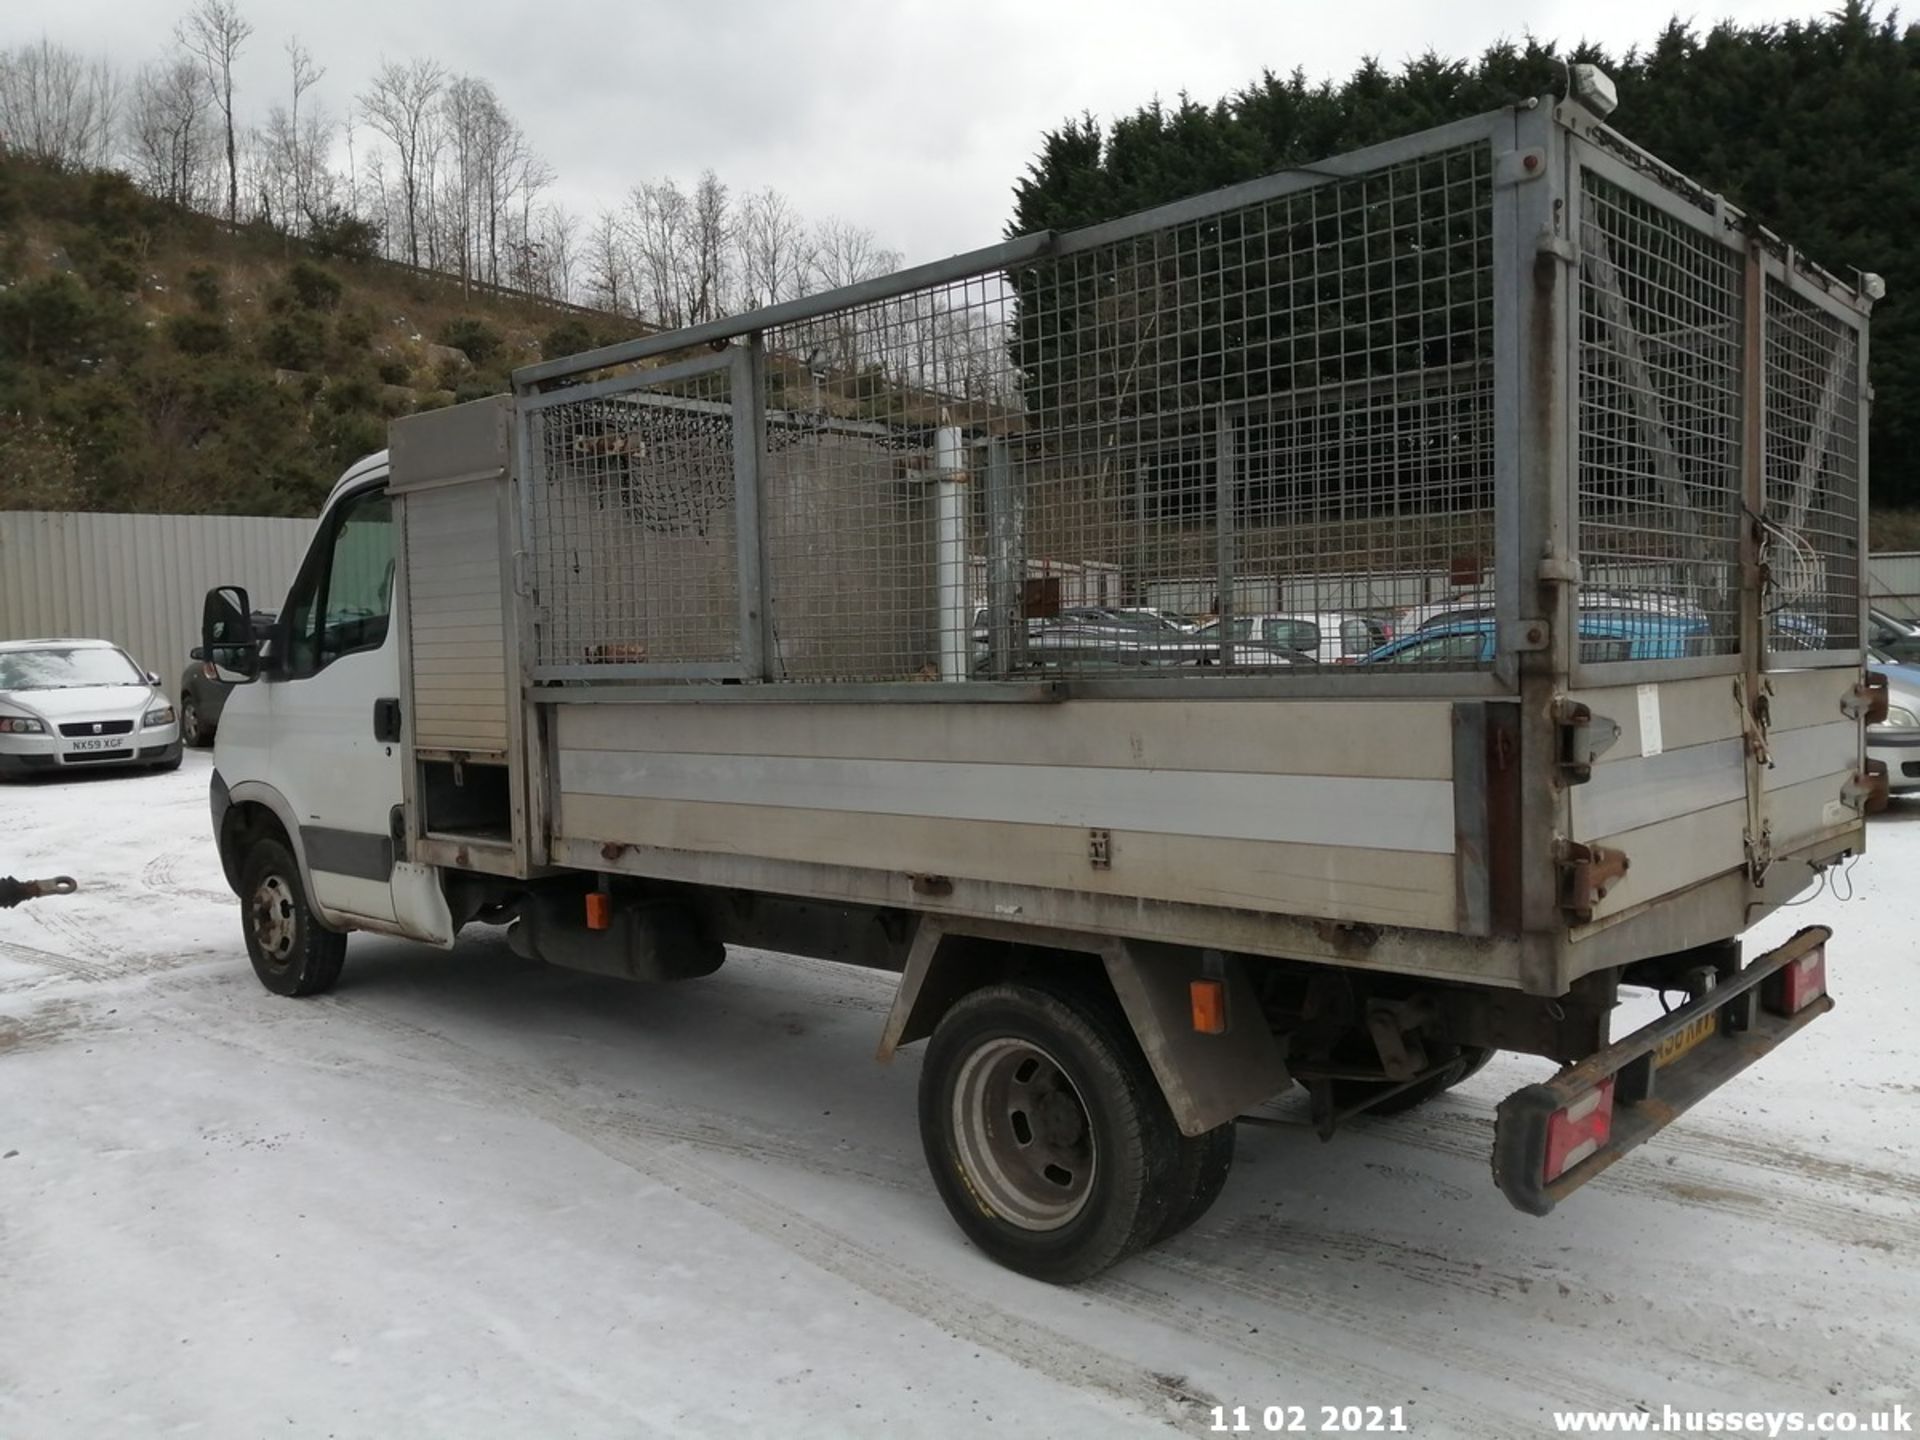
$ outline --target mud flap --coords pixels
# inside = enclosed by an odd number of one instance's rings
[[[1187,1137],[1204,1134],[1288,1087],[1290,1074],[1241,961],[1215,952],[1140,941],[1115,941],[1101,951],[1108,977],[1180,1128]],[[1225,1029],[1220,1033],[1199,1033],[1194,1027],[1190,986],[1194,980],[1217,980],[1225,982]]]

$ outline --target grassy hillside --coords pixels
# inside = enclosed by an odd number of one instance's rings
[[[210,219],[147,199],[119,175],[59,174],[15,159],[0,159],[0,508],[312,514],[343,466],[383,444],[389,418],[502,390],[514,365],[618,338],[633,324],[506,297],[463,296],[459,282],[337,252],[341,246],[302,247],[268,231],[232,233]]]

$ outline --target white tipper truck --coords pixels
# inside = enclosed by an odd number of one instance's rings
[[[1565,1065],[1500,1105],[1492,1159],[1497,1185],[1523,1210],[1547,1209],[1827,1010],[1824,929],[1743,959],[1738,936],[1864,845],[1864,815],[1885,788],[1864,757],[1861,727],[1884,701],[1861,668],[1868,283],[1841,282],[1569,101],[1544,99],[1072,233],[1038,233],[850,288],[519,370],[510,395],[407,418],[336,486],[270,639],[254,640],[244,592],[208,596],[205,653],[244,673],[218,729],[212,822],[260,980],[289,997],[334,986],[355,930],[452,946],[469,921],[503,922],[526,957],[650,982],[697,981],[742,943],[899,973],[880,1053],[926,1039],[919,1112],[931,1176],[958,1223],[988,1256],[1038,1278],[1076,1281],[1196,1220],[1228,1177],[1237,1116],[1297,1083],[1324,1134],[1355,1114],[1409,1110],[1508,1048]],[[1235,616],[1370,614],[1393,639],[1350,664],[1266,644]],[[1662,1020],[1615,1038],[1610,1015],[1632,985],[1678,996]]]

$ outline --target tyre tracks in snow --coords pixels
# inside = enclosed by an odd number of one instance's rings
[[[1135,1406],[1144,1418],[1189,1428],[1206,1421],[1215,1402],[1186,1377],[1157,1372],[977,1296],[848,1236],[701,1163],[700,1154],[786,1166],[834,1180],[914,1194],[927,1193],[918,1159],[859,1146],[795,1140],[733,1116],[682,1105],[590,1102],[520,1063],[490,1056],[440,1031],[393,1016],[368,1003],[334,995],[302,1004],[391,1038],[412,1055],[429,1048],[437,1061],[424,1066],[365,1064],[356,1058],[319,1061],[319,1070],[403,1080],[437,1095],[480,1110],[511,1106],[677,1192],[838,1278],[951,1334],[1074,1388],[1091,1388]],[[1120,1271],[1079,1288],[1148,1323],[1206,1339],[1262,1366],[1293,1365],[1339,1394],[1399,1394],[1407,1387],[1403,1373],[1358,1359],[1362,1338],[1379,1334],[1379,1317],[1351,1307],[1339,1315],[1351,1343],[1327,1340],[1333,1311],[1305,1296],[1290,1297],[1281,1316],[1262,1315],[1269,1341],[1250,1342],[1244,1322],[1166,1291],[1164,1281],[1181,1287],[1186,1274],[1154,1252],[1129,1262]],[[1517,1436],[1529,1433],[1538,1416],[1515,1416],[1505,1429],[1476,1397],[1448,1395],[1437,1388],[1418,1402],[1425,1415],[1464,1433]],[[180,1013],[169,1017],[211,1040],[250,1050],[272,1061],[312,1063],[276,1044],[248,1044],[236,1027]]]
[[[206,1015],[206,976],[153,978],[161,1019],[277,1064],[292,1061],[322,1072],[390,1080],[475,1109],[511,1107],[580,1141],[857,1287],[958,1337],[1074,1387],[1092,1387],[1166,1423],[1191,1424],[1210,1400],[1183,1377],[1159,1374],[954,1288],[702,1164],[701,1156],[754,1161],[888,1191],[924,1193],[918,1159],[843,1141],[779,1134],[734,1115],[619,1095],[592,1097],[564,1075],[490,1055],[433,1027],[398,1018],[375,1002],[341,995],[294,1003],[266,1000],[241,1023]],[[1561,1269],[1506,1258],[1492,1265],[1412,1242],[1244,1215],[1195,1230],[1081,1288],[1117,1310],[1270,1367],[1285,1363],[1352,1394],[1395,1395],[1408,1388],[1407,1373],[1355,1358],[1382,1345],[1426,1364],[1438,1353],[1520,1397],[1607,1409],[1618,1396],[1578,1367],[1530,1362],[1524,1387],[1516,1392],[1511,1355],[1434,1326],[1446,1316],[1432,1305],[1404,1306],[1396,1285],[1524,1308],[1538,1321],[1585,1326],[1615,1323],[1588,1286]],[[1642,1196],[1788,1224],[1832,1240],[1890,1250],[1901,1222],[1692,1167],[1679,1175],[1649,1154],[1626,1161],[1595,1184]],[[1900,1195],[1917,1187],[1912,1177],[1778,1149],[1760,1155],[1738,1137],[1705,1131],[1708,1156],[1766,1179],[1862,1184],[1883,1176]],[[1485,1164],[1491,1138],[1491,1116],[1444,1105],[1411,1116],[1356,1125],[1368,1137]],[[1469,1433],[1530,1433],[1542,1415],[1488,1414],[1483,1400],[1450,1394],[1437,1385],[1418,1401],[1426,1417]],[[278,1038],[282,1028],[326,1018],[363,1047],[368,1036],[390,1038],[375,1059],[360,1053],[314,1053]],[[1709,1335],[1712,1324],[1681,1306],[1669,1312],[1665,1343],[1686,1359],[1725,1368],[1725,1350],[1688,1339],[1694,1321]],[[1757,1344],[1745,1368],[1770,1382],[1798,1372],[1793,1345]],[[1362,1272],[1365,1285],[1329,1285],[1350,1270]],[[742,970],[770,971],[785,961],[758,958]],[[1307,1130],[1296,1120],[1268,1117],[1282,1129]],[[773,977],[763,972],[750,986],[770,990]],[[1231,1300],[1222,1307],[1197,1301],[1196,1294]],[[1248,1306],[1261,1336],[1250,1338]]]
[[[150,893],[168,898],[178,898],[225,906],[237,905],[237,898],[229,891],[200,886],[178,879],[177,869],[187,857],[184,851],[170,850],[156,856],[143,867],[140,877],[140,885]]]
[[[1863,1209],[1857,1204],[1795,1192],[1777,1183],[1755,1186],[1701,1161],[1716,1161],[1786,1180],[1879,1188],[1920,1197],[1920,1180],[1871,1167],[1817,1157],[1778,1146],[1771,1156],[1732,1137],[1689,1134],[1685,1116],[1676,1122],[1672,1150],[1645,1150],[1629,1155],[1590,1183],[1595,1187],[1752,1219],[1761,1216],[1830,1241],[1892,1253],[1920,1253],[1920,1215],[1883,1213]],[[1491,1163],[1493,1116],[1439,1108],[1424,1108],[1402,1117],[1360,1121],[1351,1126],[1357,1133],[1413,1149]],[[1303,1121],[1269,1121],[1281,1128],[1309,1128]]]
[[[953,1286],[923,1275],[704,1166],[691,1152],[785,1166],[833,1180],[915,1194],[927,1192],[919,1159],[856,1145],[778,1135],[735,1116],[684,1105],[658,1106],[627,1097],[594,1103],[517,1062],[494,1058],[438,1030],[393,1016],[368,1002],[334,995],[311,1003],[331,1016],[394,1038],[396,1051],[417,1056],[423,1045],[452,1062],[371,1066],[377,1075],[430,1091],[476,1109],[498,1109],[504,1101],[799,1254],[801,1258],[964,1338],[1073,1385],[1090,1385],[1140,1405],[1150,1415],[1173,1406],[1174,1419],[1190,1423],[1200,1407],[1212,1404],[1183,1377],[1152,1373],[1048,1328],[1045,1344],[1025,1318],[1011,1328],[1001,1307],[978,1301],[955,1312]],[[1342,1394],[1399,1395],[1407,1386],[1405,1370],[1357,1358],[1382,1342],[1423,1360],[1451,1341],[1390,1318],[1381,1307],[1354,1304],[1329,1292],[1325,1268],[1282,1285],[1248,1281],[1237,1272],[1267,1255],[1273,1244],[1251,1227],[1239,1234],[1212,1236],[1192,1233],[1080,1288],[1142,1321],[1205,1339],[1268,1370],[1284,1364]],[[1541,1413],[1490,1415],[1481,1396],[1450,1394],[1439,1377],[1418,1403],[1425,1415],[1463,1433],[1516,1436],[1533,1433]],[[1536,1366],[1531,1375],[1540,1407],[1553,1395],[1606,1399],[1576,1371]],[[1256,1341],[1241,1316],[1194,1301],[1195,1288],[1259,1306]],[[232,1026],[209,1026],[202,1033],[277,1060],[288,1058],[279,1044],[247,1045]],[[370,1067],[357,1057],[318,1061],[318,1069],[366,1075]],[[1430,1261],[1438,1288],[1472,1268],[1465,1260],[1446,1267]],[[1490,1350],[1482,1357],[1496,1378],[1511,1372]],[[1308,1253],[1290,1237],[1298,1271]]]
[[[794,1164],[817,1174],[872,1184],[874,1165],[758,1132],[731,1117],[685,1110],[588,1104],[524,1065],[490,1056],[441,1032],[396,1018],[364,1002],[329,995],[299,1005],[393,1037],[414,1052],[431,1047],[436,1068],[454,1070],[454,1079],[422,1085],[423,1071],[410,1066],[367,1065],[357,1058],[317,1063],[284,1047],[248,1044],[234,1031],[176,1004],[160,1017],[211,1041],[251,1051],[277,1063],[295,1062],[329,1073],[392,1076],[446,1098],[496,1112],[504,1106],[554,1128],[868,1294],[953,1336],[1068,1386],[1091,1389],[1135,1407],[1144,1419],[1191,1427],[1215,1401],[1192,1391],[1181,1377],[1157,1375],[1002,1307],[956,1291],[951,1285],[864,1245],[701,1164],[687,1152],[707,1147],[729,1156]],[[893,1187],[909,1188],[903,1177]]]

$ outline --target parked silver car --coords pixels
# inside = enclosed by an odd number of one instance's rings
[[[1887,678],[1889,705],[1887,719],[1867,729],[1867,758],[1886,764],[1891,794],[1920,792],[1920,666],[1902,663],[1882,650],[1869,653],[1873,670]]]
[[[1311,613],[1235,615],[1230,628],[1236,665],[1298,664],[1305,660],[1331,665],[1356,663],[1392,637],[1384,617],[1351,611]],[[1217,619],[1201,627],[1195,638],[1218,645],[1222,637],[1222,622]]]
[[[117,645],[98,639],[40,639],[0,642],[0,777],[131,764],[171,770],[181,763],[181,739],[175,711],[154,673],[144,671]]]

